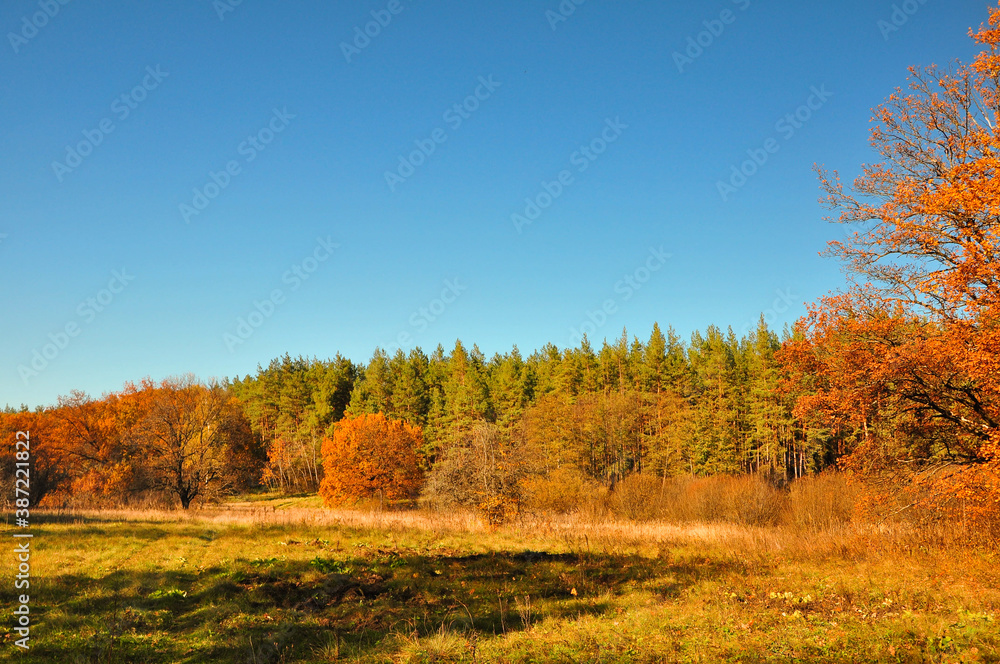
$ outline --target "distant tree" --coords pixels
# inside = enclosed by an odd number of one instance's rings
[[[520,513],[524,488],[523,481],[536,461],[521,439],[509,436],[495,425],[480,421],[460,440],[450,446],[430,474],[423,498],[437,507],[461,506],[476,509],[490,525],[497,525],[512,520]]]
[[[493,407],[485,374],[484,359],[478,348],[474,346],[471,353],[466,350],[461,341],[457,341],[448,363],[448,377],[443,386],[446,406],[445,417],[446,430],[450,441],[454,441],[462,438],[468,434],[479,420],[493,421]]]
[[[492,400],[497,425],[509,431],[519,420],[531,398],[532,387],[530,373],[516,346],[511,353],[505,356],[495,355],[488,366],[489,382],[489,394]]]
[[[565,396],[550,394],[537,399],[525,412],[515,435],[540,456],[537,471],[546,474],[563,469],[570,469],[576,473],[593,473],[592,455],[595,447],[589,435],[589,424],[587,417],[590,395],[572,402]]]
[[[415,349],[406,357],[399,349],[391,362],[394,377],[393,396],[394,411],[393,416],[422,427],[426,424],[431,401],[426,382],[428,367],[428,359],[419,349]]]
[[[334,427],[332,437],[325,439],[322,444],[324,476],[320,486],[320,494],[327,506],[336,506],[347,502],[364,498],[383,497],[391,500],[414,497],[419,488],[422,478],[418,465],[416,452],[423,444],[421,428],[402,421],[389,419],[380,413],[346,417]]]
[[[689,354],[693,371],[695,393],[698,404],[693,413],[695,432],[686,456],[692,474],[702,474],[706,475],[739,472],[742,466],[740,452],[741,443],[738,410],[737,360],[733,346],[716,326],[709,326],[704,336],[697,332],[693,335]]]
[[[355,416],[364,414],[393,413],[393,377],[389,359],[383,350],[377,348],[368,364],[361,373],[359,380],[355,383],[347,411],[349,415]]]
[[[150,488],[175,496],[186,510],[195,499],[214,497],[245,487],[254,481],[259,473],[258,454],[254,448],[252,432],[236,400],[220,385],[204,385],[189,376],[181,379],[168,379],[157,385],[147,381],[138,387],[130,386],[122,395],[125,405],[137,408],[141,414],[130,434],[143,455],[143,466]]]

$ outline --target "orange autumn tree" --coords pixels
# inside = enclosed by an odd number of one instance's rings
[[[58,407],[49,411],[59,427],[59,434],[71,468],[72,481],[64,488],[66,502],[78,500],[85,501],[92,506],[114,504],[125,500],[136,490],[144,457],[123,434],[130,429],[127,413],[117,395],[109,394],[100,399],[95,399],[80,391],[72,391],[70,395],[58,397]]]
[[[128,385],[118,398],[119,416],[129,421],[130,427],[124,434],[130,442],[128,446],[142,457],[137,472],[147,488],[178,501],[187,510],[195,500],[215,498],[247,489],[255,484],[261,469],[261,452],[238,402],[219,383],[205,384],[189,375],[178,378],[168,378],[157,384],[147,379],[137,385]]]
[[[835,174],[819,171],[827,202],[853,230],[843,241],[831,242],[829,254],[844,260],[850,279],[847,291],[821,299],[797,325],[797,335],[782,351],[795,383],[809,394],[798,401],[798,415],[821,415],[840,432],[850,432],[855,447],[846,464],[866,477],[887,473],[907,476],[913,506],[921,502],[942,514],[995,524],[1000,488],[1000,190],[1000,7],[991,9],[988,24],[969,34],[983,49],[972,63],[911,70],[909,92],[898,91],[877,111],[870,139],[882,161],[866,166],[848,190]]]
[[[332,437],[323,441],[321,451],[323,459],[324,477],[320,486],[320,494],[327,506],[336,506],[354,500],[377,497],[393,500],[413,497],[419,489],[422,478],[415,451],[423,445],[422,429],[400,420],[389,419],[380,413],[345,418],[335,425]]]
[[[14,495],[18,477],[23,478],[24,470],[19,477],[16,463],[27,461],[30,465],[27,472],[30,507],[58,505],[58,495],[68,484],[72,465],[61,439],[58,423],[49,412],[39,411],[32,412],[25,411],[14,413],[0,413],[0,441],[4,445],[0,450],[0,484],[5,502],[24,497]],[[14,444],[19,440],[27,440],[28,455],[24,455],[24,446]]]

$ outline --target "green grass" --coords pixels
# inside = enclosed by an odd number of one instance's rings
[[[690,538],[683,529],[611,530],[535,526],[500,530],[420,525],[359,516],[354,524],[281,523],[135,514],[42,518],[32,543],[32,650],[19,654],[8,634],[2,648],[13,661],[47,663],[104,662],[408,662],[1000,662],[1000,580],[995,553],[954,550],[890,550],[865,539],[819,542],[828,535],[789,535],[777,531],[710,529]],[[8,621],[15,594],[12,581],[0,590]]]

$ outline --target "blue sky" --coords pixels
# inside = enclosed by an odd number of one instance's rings
[[[964,0],[804,2],[747,0],[678,3],[533,0],[517,3],[404,0],[342,3],[211,0],[159,3],[10,0],[0,5],[0,115],[0,275],[0,404],[48,404],[75,388],[97,395],[148,375],[155,379],[191,372],[205,378],[243,375],[283,354],[367,360],[376,346],[451,347],[457,337],[488,353],[572,345],[574,332],[587,331],[595,342],[628,332],[646,339],[654,321],[687,335],[712,323],[741,331],[764,311],[777,328],[796,320],[808,302],[843,284],[840,267],[817,253],[843,230],[824,222],[813,165],[820,162],[851,178],[873,155],[867,143],[870,112],[905,80],[907,66],[971,58],[976,50],[966,32],[986,19],[988,2]],[[762,162],[745,181],[721,194],[718,186],[754,154]]]

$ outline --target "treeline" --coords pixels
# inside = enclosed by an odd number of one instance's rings
[[[631,474],[642,472],[661,476],[766,473],[782,481],[830,467],[845,450],[845,441],[818,423],[794,417],[796,394],[782,386],[782,367],[776,355],[783,341],[762,322],[745,338],[712,326],[683,342],[672,329],[664,334],[657,324],[646,342],[624,334],[595,350],[585,338],[579,347],[561,350],[550,344],[525,358],[517,349],[488,358],[474,345],[470,350],[460,340],[449,353],[440,346],[429,356],[420,349],[387,355],[378,349],[366,366],[356,365],[341,356],[327,362],[283,357],[228,386],[241,403],[269,458],[262,479],[272,487],[290,491],[316,491],[322,476],[320,445],[343,415],[381,414],[422,427],[424,444],[419,452],[422,466],[429,470],[446,449],[466,441],[477,424],[486,423],[543,447],[545,463],[557,468],[568,464],[610,487]]]
[[[776,356],[783,341],[762,322],[745,338],[712,326],[683,342],[671,328],[664,334],[656,324],[646,342],[623,335],[595,350],[585,338],[578,348],[560,349],[550,344],[524,358],[517,348],[487,359],[475,344],[470,350],[460,340],[449,353],[440,346],[429,356],[420,349],[388,356],[379,349],[364,366],[339,355],[328,361],[285,356],[247,376],[210,386],[188,377],[156,384],[146,381],[97,400],[76,391],[53,408],[0,414],[0,431],[33,430],[36,500],[48,493],[51,502],[111,502],[153,497],[187,506],[194,500],[262,486],[289,493],[317,491],[323,478],[322,444],[345,415],[379,414],[417,426],[424,432],[418,457],[421,468],[429,472],[449,449],[467,444],[477,426],[488,425],[505,437],[529,446],[541,472],[573,470],[609,489],[635,473],[663,476],[765,473],[779,481],[825,469],[844,451],[844,441],[820,426],[794,417],[796,395],[782,388],[782,368]],[[14,457],[4,459],[5,477],[12,482]]]

